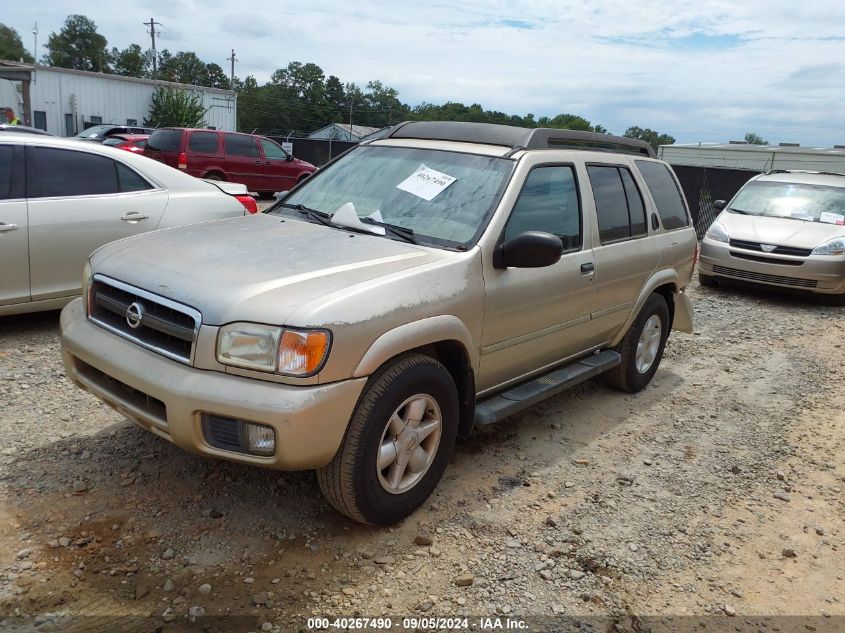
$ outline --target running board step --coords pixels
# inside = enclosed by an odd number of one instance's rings
[[[619,353],[611,350],[606,350],[555,370],[484,400],[476,405],[474,421],[475,426],[483,426],[495,423],[544,400],[562,391],[594,377],[620,364],[622,359]]]

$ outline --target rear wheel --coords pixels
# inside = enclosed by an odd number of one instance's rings
[[[617,348],[622,358],[621,364],[604,374],[606,382],[612,387],[631,393],[639,392],[650,382],[660,363],[671,324],[666,300],[660,294],[651,294]]]
[[[221,181],[225,181],[224,177],[220,174],[216,172],[212,172],[212,173],[207,174],[203,177],[208,180]]]
[[[341,447],[331,463],[317,471],[320,487],[327,500],[340,512],[357,521],[378,525],[392,524],[408,516],[424,502],[440,480],[453,451],[458,428],[458,399],[456,387],[446,367],[426,355],[415,354],[397,358],[377,372],[370,380],[354,412]]]

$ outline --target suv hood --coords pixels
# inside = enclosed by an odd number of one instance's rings
[[[294,325],[287,320],[295,311],[317,300],[329,300],[329,296],[351,286],[448,257],[450,253],[379,237],[332,228],[289,217],[261,214],[157,231],[114,242],[96,251],[91,259],[93,272],[103,274],[200,310],[205,324],[218,325],[239,320]]]
[[[781,218],[744,215],[725,211],[716,219],[726,228],[731,239],[745,240],[768,244],[800,248],[813,249],[831,239],[845,234],[845,226],[823,223]]]

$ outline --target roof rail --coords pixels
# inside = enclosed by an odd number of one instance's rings
[[[763,172],[763,174],[772,174],[787,173],[806,174],[825,175],[838,176],[845,176],[845,173],[841,172],[822,171],[812,170],[800,170],[778,169],[768,170]]]
[[[517,151],[524,149],[583,149],[621,153],[630,153],[655,158],[654,148],[648,143],[641,140],[593,132],[548,128],[531,129],[497,124],[448,121],[413,121],[398,124],[389,131],[385,138],[439,140],[505,146]]]

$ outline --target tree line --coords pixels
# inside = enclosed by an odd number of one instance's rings
[[[219,64],[202,61],[194,52],[161,50],[156,53],[154,65],[152,52],[135,43],[123,48],[109,47],[106,37],[99,33],[95,22],[86,16],[75,14],[67,17],[61,29],[48,37],[40,63],[52,66],[141,78],[152,78],[179,83],[235,90],[238,94],[238,129],[242,131],[295,136],[302,136],[333,123],[344,123],[379,128],[404,120],[468,121],[505,124],[523,127],[547,127],[608,133],[608,129],[577,114],[562,113],[553,117],[511,114],[487,109],[476,103],[469,105],[451,101],[441,105],[425,102],[412,106],[401,101],[397,91],[378,80],[368,81],[363,87],[325,73],[317,64],[293,61],[275,71],[267,82],[260,84],[252,74],[232,81]],[[33,62],[33,57],[25,48],[18,33],[6,25],[0,24],[0,58]],[[645,140],[655,146],[674,143],[674,137],[650,129],[631,126],[623,132],[624,136]]]

